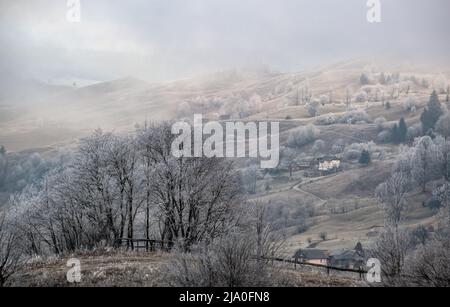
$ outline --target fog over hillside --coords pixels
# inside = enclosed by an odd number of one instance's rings
[[[420,1],[412,0],[382,1],[382,23],[371,24],[366,21],[367,8],[365,0],[349,0],[345,1],[323,0],[313,1],[303,0],[261,1],[253,0],[239,1],[235,0],[149,1],[82,1],[81,23],[67,23],[66,18],[66,2],[55,0],[19,1],[2,1],[0,12],[0,42],[3,47],[0,62],[1,79],[14,75],[27,78],[36,78],[50,83],[67,82],[71,85],[73,80],[106,81],[131,76],[151,81],[159,81],[191,77],[201,73],[245,67],[268,65],[279,71],[297,71],[316,66],[359,57],[396,56],[406,60],[429,60],[445,56],[450,50],[450,43],[444,38],[450,22],[446,15],[450,8],[447,0]]]

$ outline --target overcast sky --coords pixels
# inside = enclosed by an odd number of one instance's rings
[[[12,73],[22,77],[39,78],[43,80],[74,79],[107,80],[129,76],[133,76],[150,80],[162,80],[182,78],[204,72],[264,64],[282,71],[296,71],[316,65],[357,57],[399,55],[406,57],[448,57],[450,49],[450,0],[382,0],[382,24],[369,24],[366,19],[367,9],[365,0],[112,0],[81,0],[81,23],[70,23],[66,20],[67,0],[0,0],[0,72],[3,77]]]

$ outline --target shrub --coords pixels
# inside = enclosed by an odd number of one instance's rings
[[[319,101],[314,100],[307,105],[307,109],[310,117],[315,117],[319,115]]]
[[[355,160],[359,160],[363,152],[363,151],[367,151],[371,156],[372,152],[373,142],[370,142],[366,144],[360,143],[354,143],[346,147],[344,153],[344,160],[349,161]]]
[[[389,143],[391,141],[392,137],[391,131],[387,130],[380,132],[377,136],[377,142],[382,143]]]
[[[442,206],[441,202],[435,197],[434,196],[425,201],[425,207],[426,207],[434,211],[438,211]]]
[[[337,120],[336,116],[335,116],[331,114],[328,114],[324,116],[318,119],[317,118],[316,124],[321,125],[329,125],[336,124]]]
[[[288,138],[288,146],[293,148],[298,147],[296,148],[301,147],[306,145],[316,140],[320,133],[320,130],[315,127],[315,126],[310,124],[304,127],[299,128],[291,132]]]
[[[420,137],[423,133],[422,125],[419,123],[409,127],[407,131],[407,135],[406,136],[407,140],[413,140],[418,137]]]
[[[413,108],[416,108],[417,104],[416,100],[412,97],[408,97],[403,103],[403,110],[407,112],[411,112]]]
[[[367,93],[363,91],[363,92],[358,93],[355,97],[355,101],[360,102],[367,102],[368,100],[368,95]]]
[[[269,261],[262,259],[255,259],[258,244],[255,237],[244,234],[233,233],[208,246],[197,246],[189,253],[184,253],[177,250],[172,253],[170,261],[163,269],[164,275],[163,280],[168,286],[183,287],[243,287],[282,286],[290,283],[281,272],[271,265]]]
[[[384,128],[385,122],[386,124],[386,119],[383,117],[379,117],[377,118],[376,118],[374,122],[377,127],[378,131],[382,131]]]
[[[361,73],[360,80],[360,84],[362,85],[366,85],[370,84],[370,80],[369,76],[365,73],[363,73],[362,75]]]
[[[322,140],[316,140],[314,144],[312,149],[315,154],[323,153],[325,151],[326,145],[324,141]]]
[[[350,111],[338,117],[337,122],[342,123],[356,124],[358,122],[363,122],[368,123],[370,122],[370,118],[368,114],[364,111]]]
[[[430,234],[428,229],[425,226],[421,225],[412,230],[411,233],[411,242],[413,247],[415,247],[419,245],[425,245],[429,239],[430,238]]]
[[[343,157],[345,161],[349,161],[356,160],[360,157],[361,153],[360,151],[352,149],[348,149],[350,150],[345,150],[344,155]]]
[[[345,147],[345,143],[342,139],[338,139],[333,145],[331,151],[332,149],[332,153],[337,154],[342,153],[344,151]]]
[[[360,164],[367,165],[371,162],[371,156],[369,151],[367,150],[363,150],[360,157],[359,162]]]

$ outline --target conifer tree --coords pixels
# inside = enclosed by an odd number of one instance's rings
[[[427,106],[421,116],[421,120],[423,128],[424,133],[429,133],[429,131],[434,129],[436,124],[443,113],[437,92],[434,90],[431,96]]]
[[[404,118],[401,118],[398,126],[397,137],[397,141],[398,143],[402,143],[406,141],[407,131],[407,126],[405,121]]]

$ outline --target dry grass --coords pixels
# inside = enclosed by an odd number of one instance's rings
[[[107,286],[126,287],[154,287],[160,284],[160,275],[158,271],[161,264],[166,262],[167,254],[161,253],[152,254],[109,251],[109,252],[102,251],[93,253],[74,255],[58,259],[36,260],[26,266],[22,272],[14,278],[13,285],[17,286],[36,287],[68,287],[72,286],[103,287]],[[65,265],[70,258],[78,258],[81,262],[82,281],[78,284],[71,284],[67,282],[66,274],[69,268]]]
[[[171,255],[167,253],[135,253],[111,251],[107,252],[102,250],[93,253],[74,255],[57,259],[36,259],[27,265],[21,273],[14,277],[12,281],[12,286],[31,287],[154,287],[164,286],[160,269],[164,267]],[[289,267],[283,267],[280,272],[290,285],[301,287],[338,287],[359,286],[364,285],[357,278],[335,275],[327,276],[324,272],[299,269],[295,270]],[[66,266],[67,260],[74,257],[81,261],[82,279],[79,284],[71,284],[67,282],[66,275],[68,268]]]

